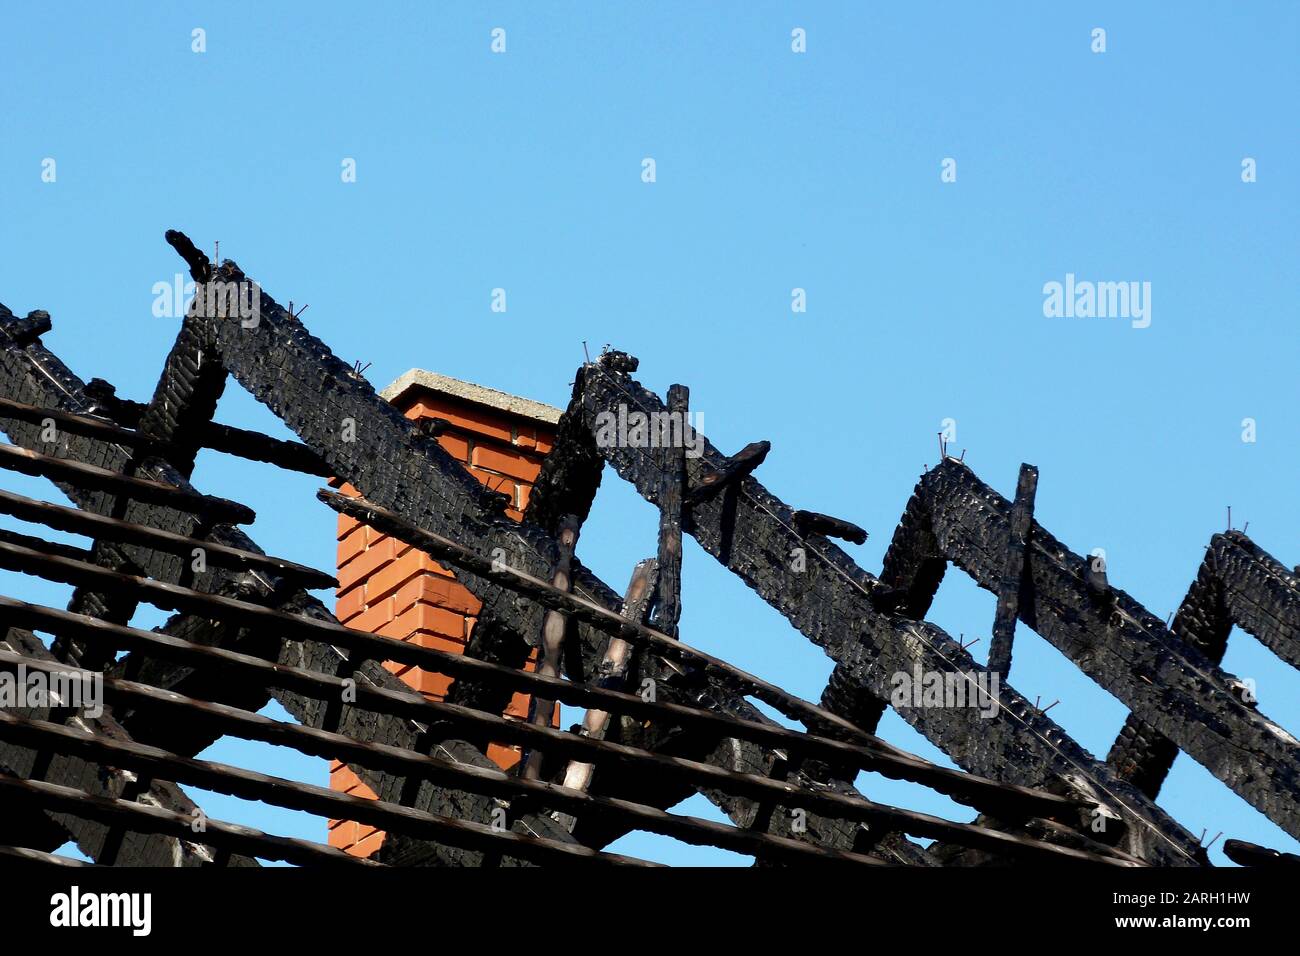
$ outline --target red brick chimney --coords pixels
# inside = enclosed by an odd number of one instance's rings
[[[481,607],[475,597],[457,582],[452,572],[423,554],[348,517],[339,516],[337,618],[349,627],[454,653],[463,653]],[[510,496],[507,515],[520,521],[543,457],[551,450],[560,411],[550,406],[427,371],[412,368],[379,394],[411,419],[438,418],[448,423],[437,439],[442,447],[489,487]],[[369,856],[382,844],[383,832],[351,821],[331,820],[329,843],[356,855]],[[451,681],[449,677],[391,663],[387,665],[401,679],[431,700],[443,700]],[[373,799],[375,795],[342,762],[331,762],[330,779],[332,789]],[[517,747],[492,744],[487,755],[506,769],[521,759]],[[528,697],[516,694],[505,713],[509,718],[527,718]],[[348,485],[342,492],[355,494]]]

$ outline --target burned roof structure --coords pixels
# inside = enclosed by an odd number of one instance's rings
[[[1300,578],[1237,531],[1217,535],[1170,626],[1107,581],[1104,566],[1072,552],[1033,520],[1037,470],[1023,465],[1014,500],[1006,500],[951,456],[920,478],[877,576],[858,566],[832,539],[862,540],[853,524],[786,505],[754,477],[770,447],[760,441],[729,457],[705,441],[700,457],[686,457],[682,443],[598,442],[598,421],[622,408],[686,418],[688,389],[673,385],[664,400],[636,382],[636,359],[613,351],[583,365],[521,523],[491,492],[229,260],[215,265],[181,233],[167,233],[199,289],[148,403],[125,401],[103,380],[83,381],[42,343],[49,315],[0,312],[0,460],[3,469],[50,479],[72,507],[0,491],[0,512],[33,525],[35,533],[0,532],[0,567],[74,587],[66,610],[4,596],[0,671],[101,677],[107,707],[97,714],[69,699],[0,708],[0,856],[15,861],[83,865],[54,852],[71,839],[96,865],[253,866],[260,860],[359,867],[392,865],[644,864],[606,847],[638,829],[747,854],[760,864],[933,865],[1062,862],[1115,867],[1209,865],[1200,841],[1155,803],[1176,753],[1186,753],[1286,832],[1300,838],[1300,742],[1258,710],[1242,683],[1219,667],[1233,624],[1251,633],[1287,663],[1300,666]],[[207,448],[315,476],[357,493],[321,489],[320,501],[445,563],[483,604],[474,643],[462,656],[348,629],[308,590],[334,583],[331,575],[265,554],[242,528],[255,518],[249,508],[191,484],[197,452]],[[811,704],[706,652],[707,635],[678,635],[683,534],[688,534],[836,663],[821,700]],[[1131,712],[1106,758],[1092,756],[1011,684],[1012,639],[1017,621],[1038,633]],[[660,533],[622,595],[581,565],[578,542],[606,466],[660,510]],[[373,859],[207,817],[182,785],[381,827],[389,837]],[[992,718],[973,707],[898,706],[900,715],[956,762],[955,771],[908,754],[874,735],[898,673],[951,675],[990,698]],[[195,757],[223,734],[345,762],[379,799],[371,800]],[[998,597],[988,666],[924,617],[950,564]],[[979,812],[973,824],[876,803],[852,783],[863,769],[934,790]],[[287,442],[212,421],[229,378],[267,406],[299,439]],[[429,701],[396,678],[385,662],[411,664],[454,678],[447,701]],[[730,822],[710,822],[668,810],[695,792],[717,805]],[[1230,857],[1259,865],[1298,862],[1290,855],[1232,840]],[[490,741],[520,744],[527,757],[509,773],[484,756]],[[141,601],[174,614],[152,632],[129,624]],[[518,691],[532,697],[530,720],[501,717],[502,701]],[[553,727],[555,701],[586,710],[581,728]],[[46,541],[41,528],[78,534],[94,542],[86,549]],[[253,287],[252,321],[222,290]],[[257,714],[276,699],[297,723]],[[762,714],[756,700],[803,728],[791,730]],[[541,656],[535,672],[523,668],[531,647]]]

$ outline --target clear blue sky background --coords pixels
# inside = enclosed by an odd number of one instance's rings
[[[310,303],[303,320],[345,360],[367,360],[377,388],[415,365],[563,406],[585,341],[636,353],[647,386],[688,383],[710,439],[724,451],[764,437],[775,445],[760,478],[787,502],[858,521],[872,536],[854,555],[874,572],[922,467],[935,461],[940,420],[957,419],[956,448],[985,480],[1010,497],[1021,461],[1040,466],[1037,518],[1078,553],[1105,547],[1112,579],[1161,617],[1178,606],[1228,505],[1262,546],[1289,564],[1300,561],[1296,389],[1298,7],[1293,3],[1071,4],[640,3],[636,4],[208,3],[7,5],[0,18],[0,300],[16,312],[49,309],[55,329],[45,340],[82,378],[108,377],[127,398],[148,398],[178,322],[151,316],[152,286],[182,270],[161,234],[172,227],[234,259],[281,302]],[[686,555],[684,638],[816,699],[831,662],[693,544]],[[313,481],[205,453],[195,477],[202,490],[248,501],[260,514],[250,533],[269,552],[332,567],[334,517],[312,499]],[[1123,721],[1124,708],[1023,628],[1011,679],[1083,744],[1103,756]],[[1184,755],[1159,801],[1189,827],[1295,850],[1297,845]],[[581,557],[617,588],[654,545],[653,510],[609,475],[581,544]],[[1043,317],[1042,285],[1070,272],[1084,279],[1152,282],[1152,323]],[[1258,682],[1262,712],[1300,729],[1300,678],[1244,634],[1233,635],[1225,667]],[[955,572],[945,582],[931,620],[986,647],[995,600]],[[284,751],[220,743],[211,756],[322,783],[325,765]],[[205,796],[210,814],[323,840],[318,819]],[[863,779],[871,797],[968,819],[970,812],[910,785]],[[673,862],[744,862],[741,858],[634,835],[619,848]],[[232,384],[220,420],[285,434],[270,415]],[[5,574],[3,592],[63,604],[64,590]],[[883,734],[928,758],[944,758],[892,714]],[[807,289],[807,313],[791,313],[791,288]],[[957,183],[939,182],[944,157],[958,160]],[[1241,182],[1242,158],[1258,160],[1258,183]],[[507,30],[507,53],[489,51],[492,28]],[[507,289],[507,313],[489,311],[494,287]],[[1092,28],[1107,29],[1107,52],[1090,52]],[[1258,420],[1258,442],[1242,443],[1242,418]],[[207,53],[190,52],[193,28],[207,29]],[[791,53],[792,28],[807,30],[807,53]],[[657,183],[641,182],[642,158],[657,160]],[[57,182],[41,182],[43,158],[57,160]],[[340,182],[346,157],[356,159],[357,183]],[[49,486],[7,480],[8,486],[49,495]]]

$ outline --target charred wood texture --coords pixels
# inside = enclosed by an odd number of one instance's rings
[[[414,424],[377,396],[371,386],[263,291],[258,326],[244,329],[239,322],[210,320],[207,327],[229,373],[274,413],[327,464],[334,475],[358,488],[369,500],[394,511],[415,526],[453,537],[480,554],[502,553],[507,564],[543,578],[554,564],[557,546],[552,535],[530,523],[520,525],[484,510],[480,483],[439,447],[420,436]],[[483,603],[482,615],[521,635],[538,633],[543,610],[517,601],[511,592],[482,578],[466,574],[461,580]],[[619,595],[575,561],[574,592],[605,607],[617,609]],[[606,636],[580,624],[578,631],[586,669],[595,665]],[[229,263],[222,266],[227,279],[242,279],[244,275]],[[342,441],[345,425],[354,441]],[[491,810],[484,804],[479,819]]]
[[[1036,522],[1032,526],[1027,558],[1032,589],[1020,604],[1019,618],[1074,662],[1085,673],[1149,724],[1290,834],[1300,837],[1300,809],[1293,796],[1300,787],[1300,745],[1288,732],[1240,700],[1232,686],[1238,683],[1202,652],[1170,632],[1162,621],[1120,590],[1110,587],[1104,600],[1087,581],[1090,561],[1070,551]],[[978,479],[964,464],[949,459],[923,477],[917,491],[924,499],[944,555],[984,588],[997,592],[1010,536],[1011,504]]]
[[[6,808],[5,825],[23,830],[23,845],[52,851],[70,838],[91,859],[100,859],[109,840],[117,839],[116,862],[121,865],[156,866],[201,866],[213,863],[215,852],[201,841],[139,832],[115,833],[110,825],[72,813],[43,809],[34,809],[35,822],[19,825],[29,815]],[[136,783],[136,775],[115,767],[104,768],[75,754],[47,751],[0,739],[0,769],[25,780],[33,777],[106,798],[118,799]],[[153,781],[133,798],[193,820],[196,806],[174,783]],[[11,628],[0,644],[0,650],[55,665],[59,663],[30,631]],[[130,741],[130,736],[107,712],[99,717],[76,716],[68,723],[111,740]],[[50,707],[5,709],[0,713],[36,720],[57,720],[61,719]],[[51,840],[50,825],[63,835],[52,844],[33,844],[32,838]],[[231,860],[231,865],[256,866],[254,859],[240,856]]]
[[[1026,580],[1026,546],[1033,520],[1033,511],[1039,471],[1033,466],[1022,464],[1019,473],[1015,500],[1012,509],[1009,540],[1004,571],[997,593],[998,601],[991,638],[988,662],[989,670],[998,673],[1005,681],[1011,665],[1013,641],[1021,596]]]
[[[864,529],[850,522],[817,512],[798,510],[794,512],[794,522],[802,534],[815,534],[842,539],[860,545],[866,542],[868,535]]]
[[[9,311],[0,312],[0,386],[11,400],[85,415],[95,408],[94,400],[85,395],[83,383],[38,341],[18,346],[7,335]],[[170,621],[166,628],[201,643],[224,647],[335,673],[341,658],[333,647],[282,642],[276,634],[249,634],[242,627],[182,613]],[[116,666],[118,673],[133,672],[141,680],[199,698],[226,701],[255,711],[265,704],[271,695],[231,685],[224,674],[150,659],[128,660]],[[314,619],[334,621],[333,615],[307,592],[284,587],[280,578],[266,572],[232,573],[210,563],[205,572],[195,575],[190,586],[209,593],[252,594]],[[132,500],[120,519],[184,535],[208,537],[236,550],[261,552],[241,530],[221,523],[206,529],[191,512]],[[180,754],[196,753],[215,740],[208,729],[158,721],[145,714],[126,714],[124,725],[136,740],[163,745]],[[64,432],[53,454],[121,474],[133,463],[127,449]],[[413,745],[423,730],[413,722],[395,717],[378,718],[345,711],[339,730],[361,738]],[[480,820],[491,819],[491,802],[426,786],[416,796],[414,806],[431,811]],[[185,563],[180,557],[129,544],[121,549],[123,556],[158,581],[179,580]],[[60,486],[80,508],[103,515],[114,515],[114,495],[61,482]],[[308,725],[318,725],[325,715],[324,705],[285,691],[275,696],[288,711]],[[476,863],[480,856],[415,840],[410,849],[420,859],[450,863]],[[184,475],[156,458],[135,469],[138,474],[194,493]],[[359,776],[382,798],[397,800],[403,787],[402,779],[356,767]],[[403,683],[378,663],[365,662],[356,678],[378,687],[405,688]],[[41,448],[41,428],[22,422],[8,422],[5,429],[15,444]],[[466,742],[449,741],[443,746],[462,760],[478,766],[491,766],[486,756]],[[559,831],[554,822],[537,820],[537,829]],[[317,362],[304,358],[303,374],[310,375]],[[118,862],[131,863],[129,853]]]
[[[592,432],[585,427],[581,407],[581,390],[585,369],[579,369],[574,386],[574,397],[558,424],[552,450],[543,460],[541,470],[531,492],[524,519],[552,534],[558,533],[561,518],[566,515],[575,515],[581,523],[586,520],[600,484],[604,462],[600,455]]]
[[[853,688],[868,701],[889,700],[894,673],[959,673],[974,678],[985,670],[958,643],[935,626],[876,608],[874,601],[903,592],[910,610],[928,607],[927,589],[941,577],[936,568],[944,554],[922,550],[919,556],[894,559],[894,579],[886,585],[856,565],[847,554],[829,542],[810,542],[794,529],[793,510],[750,476],[737,485],[738,491],[694,506],[688,530],[704,549],[728,567],[843,668],[841,688]],[[1130,784],[1116,776],[1010,686],[1002,684],[996,718],[983,720],[976,708],[899,707],[899,713],[968,771],[1027,786],[1067,786],[1121,812],[1128,829],[1126,851],[1155,862],[1191,865],[1201,862],[1197,840]],[[603,370],[586,378],[585,398],[588,426],[593,428],[598,414],[628,402],[647,414],[666,410],[656,396],[628,376]],[[648,500],[657,505],[659,468],[647,449],[613,447],[600,449],[608,462]],[[696,482],[726,460],[706,441],[703,457],[688,460],[688,473]],[[907,569],[926,572],[924,583],[906,578]],[[994,555],[1004,557],[1005,537]]]
[[[680,426],[679,441],[670,443],[664,449],[662,483],[659,501],[660,508],[656,625],[659,630],[673,637],[677,636],[681,611],[682,525],[686,480],[685,457],[689,424],[689,393],[685,386],[674,384],[668,391],[668,412]]]
[[[715,469],[707,472],[698,478],[691,486],[687,496],[687,503],[693,506],[715,497],[754,471],[765,459],[771,448],[771,443],[765,440],[748,444],[734,456],[719,463]]]

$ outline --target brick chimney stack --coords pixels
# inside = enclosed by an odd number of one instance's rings
[[[463,653],[482,606],[456,579],[451,571],[423,554],[346,516],[338,516],[337,618],[350,628],[455,653]],[[380,393],[409,419],[439,418],[445,423],[437,438],[442,447],[489,487],[510,497],[506,515],[520,521],[544,456],[551,450],[560,409],[427,371],[412,368]],[[373,827],[333,819],[330,823],[329,843],[359,856],[370,856],[381,845],[384,834]],[[391,663],[387,665],[400,679],[432,700],[443,700],[452,681],[449,677]],[[373,799],[375,795],[341,762],[331,762],[330,779],[332,789]],[[521,757],[517,747],[492,744],[487,755],[507,770]],[[510,718],[525,719],[529,703],[526,696],[516,693],[505,713]],[[343,493],[356,493],[347,485]]]

